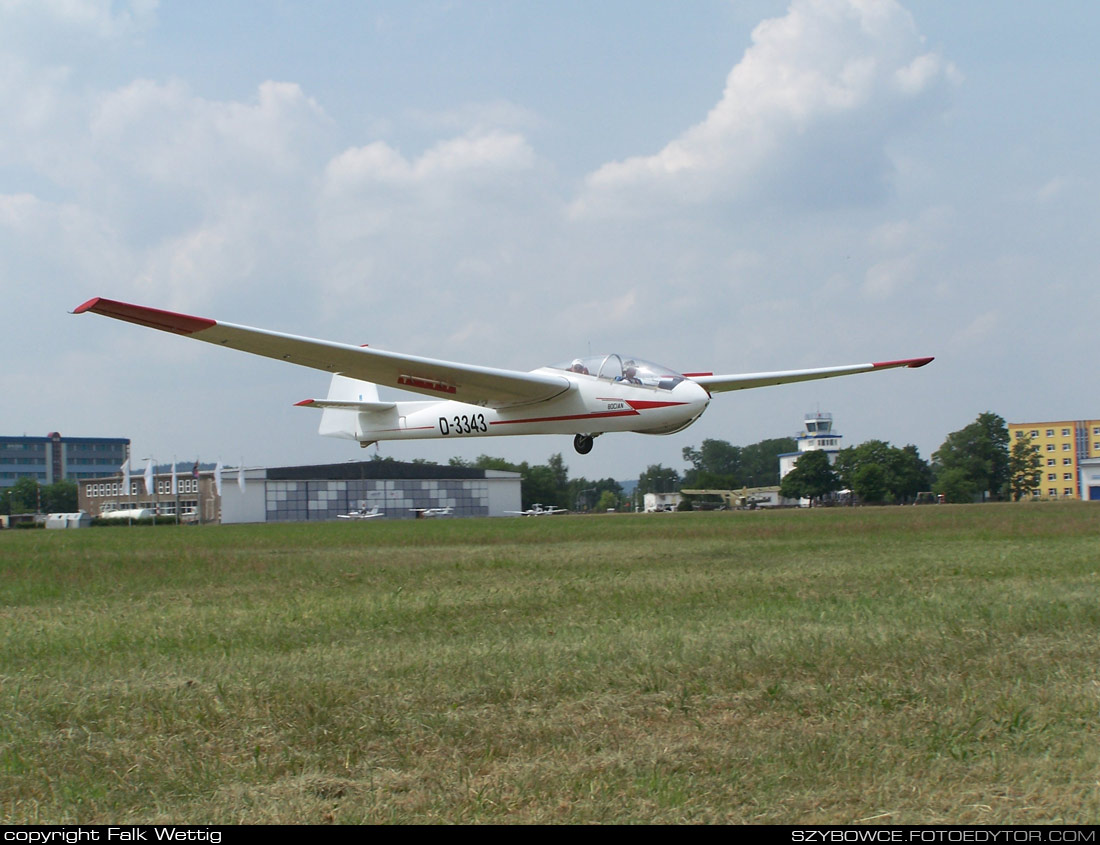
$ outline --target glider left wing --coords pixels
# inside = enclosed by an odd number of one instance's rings
[[[270,358],[434,397],[490,407],[508,407],[547,400],[570,389],[572,384],[564,377],[483,367],[414,356],[263,330],[96,297],[78,306],[73,313],[90,312]]]
[[[712,393],[754,388],[781,384],[814,380],[902,367],[914,368],[921,367],[935,359],[926,357],[882,362],[860,364],[823,368],[731,375],[688,375],[691,379]]]

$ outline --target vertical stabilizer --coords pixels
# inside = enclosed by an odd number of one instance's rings
[[[363,429],[360,411],[335,408],[325,408],[322,412],[322,416],[319,428],[319,435],[358,440],[362,439]],[[364,403],[379,402],[378,389],[376,384],[336,374],[332,378],[327,398],[328,401]]]

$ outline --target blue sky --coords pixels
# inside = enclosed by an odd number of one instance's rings
[[[320,374],[66,311],[97,294],[245,324],[524,371],[593,350],[620,350],[688,371],[742,372],[936,355],[929,368],[718,396],[699,424],[669,438],[610,434],[582,459],[564,436],[382,445],[382,454],[404,459],[491,454],[539,463],[560,450],[574,475],[634,477],[651,462],[682,469],[681,449],[712,436],[743,444],[797,432],[804,411],[830,410],[850,445],[872,438],[916,444],[927,457],[954,431],[989,409],[1013,421],[1094,418],[1100,410],[1083,389],[1097,305],[1097,122],[1100,80],[1090,40],[1100,12],[1079,4],[898,2],[863,0],[659,3],[331,2],[321,4],[0,0],[0,322],[10,355],[1,377],[0,431],[130,437],[136,453],[258,464],[359,459],[358,447],[315,437],[316,417],[291,405],[327,389]]]

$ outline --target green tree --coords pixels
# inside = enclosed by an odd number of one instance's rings
[[[852,474],[850,488],[863,502],[880,504],[884,502],[888,494],[887,481],[887,472],[883,465],[876,463],[869,463],[860,467]]]
[[[67,480],[61,480],[41,488],[41,499],[43,511],[47,513],[72,513],[78,510],[78,487],[75,482]]]
[[[918,449],[915,445],[910,444],[894,451],[889,469],[888,487],[895,501],[901,503],[915,500],[920,492],[930,490],[932,485],[932,470],[928,463],[920,457]]]
[[[792,499],[809,498],[812,504],[828,494],[840,489],[840,479],[832,469],[827,452],[821,450],[814,450],[801,454],[794,467],[781,481],[780,493],[783,497]]]
[[[979,493],[978,485],[962,466],[943,470],[938,476],[935,487],[936,492],[944,496],[944,500],[948,503],[963,504],[973,502]]]
[[[561,453],[554,453],[548,460],[546,465],[551,475],[554,485],[558,491],[558,495],[563,497],[567,495],[566,491],[568,484],[568,469],[565,464]]]
[[[1030,437],[1018,437],[1012,446],[1009,462],[1010,490],[1013,500],[1017,501],[1039,489],[1042,477],[1042,459],[1038,446],[1032,442]]]
[[[931,485],[930,466],[920,457],[916,446],[908,445],[900,449],[880,440],[871,440],[857,446],[842,449],[838,452],[835,468],[843,484],[854,491],[863,501],[870,502],[890,501],[899,503],[911,500],[922,490],[928,490]],[[867,469],[873,466],[878,467],[880,471],[867,474]]]
[[[569,481],[568,488],[568,500],[566,506],[581,511],[592,510],[605,492],[611,492],[617,499],[622,500],[623,489],[619,482],[611,478],[607,478],[596,480],[590,480],[584,477],[578,477]]]
[[[639,476],[637,492],[643,494],[653,492],[672,492],[680,488],[681,482],[678,472],[672,468],[665,468],[661,464],[651,465]]]
[[[759,487],[773,486],[779,483],[779,455],[797,451],[797,444],[794,438],[787,437],[762,440],[743,448],[741,456],[743,473],[738,486]]]
[[[616,494],[609,490],[604,490],[599,499],[596,506],[596,511],[604,512],[617,509],[619,505],[620,499]]]
[[[6,492],[8,514],[34,513],[38,511],[39,503],[39,486],[37,480],[25,476],[18,479]]]
[[[735,446],[725,441],[713,439],[705,439],[700,448],[686,447],[682,450],[683,459],[692,465],[684,474],[683,486],[690,488],[705,488],[736,489],[747,486],[752,487],[772,486],[778,483],[779,465],[779,455],[796,451],[796,441],[792,438],[767,439],[745,447]]]
[[[684,447],[682,451],[683,459],[693,467],[684,474],[684,486],[728,489],[738,486],[742,475],[741,468],[741,448],[722,440],[712,439],[705,439],[698,450],[691,447]]]
[[[995,499],[1003,498],[1007,492],[1009,479],[1009,435],[1004,419],[991,412],[984,412],[972,423],[961,430],[951,433],[940,448],[933,456],[937,492],[946,493],[943,487],[945,476],[950,478],[953,489],[959,490],[960,479],[966,479],[975,491],[975,496],[988,494]]]

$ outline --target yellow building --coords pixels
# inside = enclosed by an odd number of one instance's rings
[[[1082,499],[1080,487],[1080,461],[1092,458],[1100,458],[1100,420],[1078,420],[1070,421],[1007,423],[1011,445],[1027,437],[1038,449],[1042,463],[1040,487],[1033,491],[1033,496],[1057,499]]]

